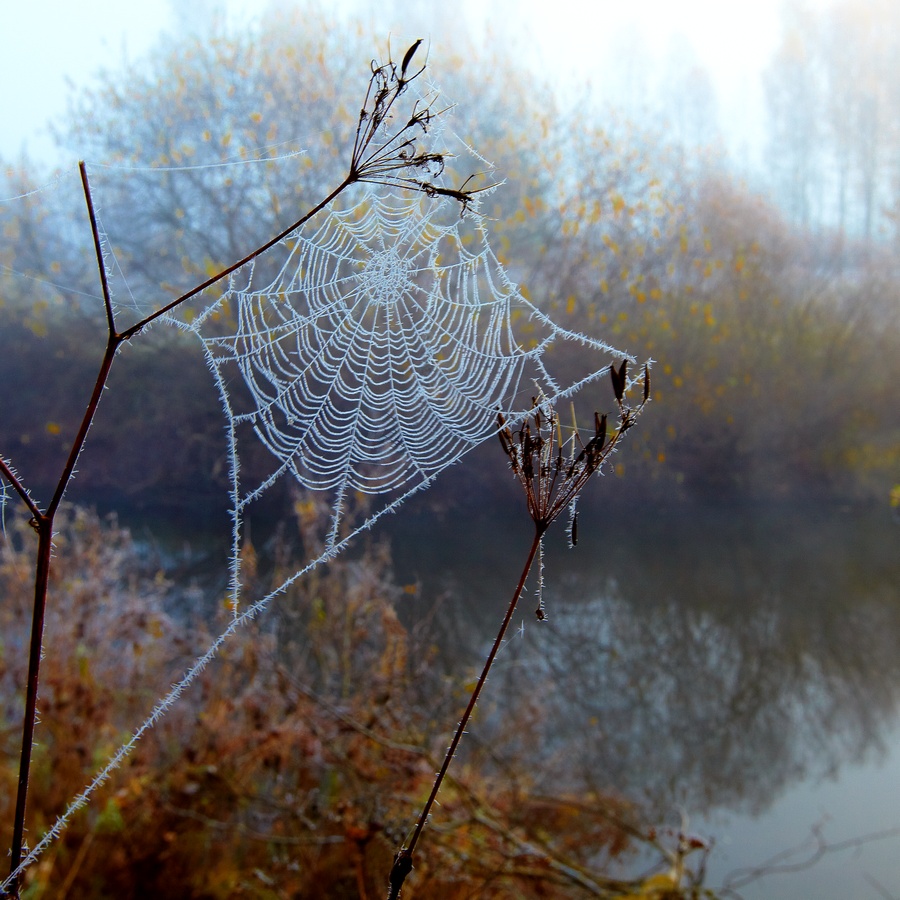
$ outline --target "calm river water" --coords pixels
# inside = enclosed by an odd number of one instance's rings
[[[761,506],[687,505],[605,509],[595,500],[580,509],[578,547],[567,549],[561,522],[548,542],[545,563],[548,622],[536,622],[534,594],[526,597],[487,689],[494,710],[539,702],[544,733],[531,741],[548,781],[604,788],[645,800],[660,818],[676,823],[683,810],[693,831],[715,839],[707,883],[714,888],[729,883],[745,898],[856,898],[900,896],[900,528],[887,509],[816,502]],[[390,524],[398,578],[423,582],[422,597],[448,593],[445,643],[476,666],[498,624],[530,542],[530,522],[520,511],[486,512],[483,504],[463,502],[442,517],[424,502],[411,502]],[[771,874],[745,884],[740,870],[762,864],[793,848],[797,851],[768,864]],[[898,833],[840,851],[841,843],[892,828]],[[815,854],[814,827],[830,848],[814,866],[804,866]]]
[[[714,840],[706,884],[714,889],[729,884],[744,900],[835,900],[900,897],[900,531],[887,506],[844,505],[829,500],[760,505],[722,503],[604,507],[599,498],[611,492],[605,485],[582,502],[578,546],[569,550],[562,521],[548,535],[545,558],[547,622],[536,621],[534,591],[525,596],[482,700],[497,716],[529,704],[539,711],[540,733],[527,735],[528,750],[549,786],[594,787],[641,800],[659,821],[676,824],[684,812],[693,832]],[[375,527],[391,541],[397,581],[421,585],[416,597],[403,596],[401,614],[410,619],[427,614],[442,595],[435,639],[453,666],[480,667],[531,544],[531,525],[519,495],[500,502],[453,492],[452,474],[444,505],[426,491]],[[813,866],[815,828],[829,849]],[[770,874],[746,882],[746,869],[764,865]],[[889,836],[854,844],[854,840],[894,830]]]

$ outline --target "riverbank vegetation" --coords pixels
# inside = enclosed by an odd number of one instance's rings
[[[138,747],[115,777],[26,875],[22,897],[359,898],[383,896],[393,854],[426,794],[467,688],[467,674],[440,665],[427,620],[410,629],[398,617],[399,601],[415,587],[396,584],[387,545],[371,539],[355,558],[340,558],[287,592],[268,621],[241,631],[212,669]],[[403,897],[575,897],[657,896],[654,889],[681,886],[689,898],[701,879],[706,842],[673,829],[650,827],[638,806],[619,796],[568,786],[549,793],[520,738],[541,712],[533,702],[493,716],[485,705],[478,716],[495,722],[487,738],[469,737],[465,763],[452,771]],[[70,507],[59,520],[54,598],[48,612],[40,730],[32,774],[30,833],[43,832],[189,661],[207,647],[219,614],[206,623],[192,614],[199,597],[169,581],[158,562],[114,520]],[[0,739],[7,764],[0,768],[0,823],[11,820],[22,707],[17,699],[27,657],[18,644],[27,633],[31,574],[30,529],[19,517],[0,541],[0,686],[3,698]],[[297,498],[292,521],[269,546],[269,569],[254,576],[277,583],[296,565],[296,551],[308,552],[327,509],[310,496]]]
[[[563,326],[655,359],[652,412],[611,467],[618,500],[769,499],[815,495],[889,502],[900,456],[900,274],[889,247],[870,236],[857,239],[803,228],[734,177],[719,152],[678,145],[661,129],[585,103],[564,107],[533,75],[464,47],[439,63],[448,98],[478,97],[457,124],[460,175],[475,161],[487,180],[506,178],[483,208],[497,253],[528,298]],[[290,590],[277,612],[232,642],[224,657],[138,747],[123,771],[28,873],[26,896],[377,896],[392,855],[431,781],[468,676],[443,666],[427,630],[398,616],[397,599],[418,587],[396,583],[387,546],[371,542]],[[336,179],[357,118],[358,61],[371,55],[370,41],[305,14],[272,13],[245,36],[219,29],[203,40],[188,38],[127,69],[105,73],[58,127],[59,140],[86,155],[96,187],[117,305],[144,313],[255,246]],[[699,896],[707,844],[682,830],[654,830],[634,801],[599,790],[546,789],[521,738],[546,713],[539,696],[498,716],[488,742],[474,743],[442,802],[441,818],[404,896],[670,896]],[[192,616],[191,588],[176,587],[116,523],[72,508],[59,528],[41,699],[41,745],[34,756],[32,833],[43,830],[215,634],[224,605],[207,618]],[[14,199],[0,203],[0,367],[4,450],[36,498],[50,491],[78,426],[104,346],[103,311],[74,177],[49,178],[24,160],[13,172]],[[219,400],[194,337],[158,325],[121,352],[68,497],[130,515],[161,512],[194,525],[225,512],[229,472]],[[8,759],[15,757],[30,582],[27,523],[10,517],[0,553],[2,736]],[[308,554],[324,515],[313,498],[283,493],[261,507],[266,556],[245,541],[244,573],[263,593]],[[466,491],[484,504],[513,495],[513,480],[495,478],[501,467],[473,466]],[[442,514],[458,501],[459,476],[431,488],[427,502]],[[262,446],[241,458],[247,482],[262,482],[268,459]],[[1,772],[0,821],[9,821],[16,776],[11,765]],[[647,878],[610,875],[649,853],[656,869]],[[557,349],[553,369],[564,373],[575,364]]]

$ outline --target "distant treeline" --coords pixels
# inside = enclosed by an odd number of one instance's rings
[[[803,232],[737,182],[718,159],[682,148],[659,133],[613,114],[566,110],[529,75],[471,48],[450,59],[433,52],[430,64],[458,108],[456,129],[497,170],[483,177],[507,179],[483,207],[495,251],[528,296],[565,326],[606,339],[640,358],[654,358],[653,404],[614,466],[626,491],[677,496],[729,492],[759,495],[828,491],[885,498],[900,475],[900,281],[896,262],[881,244]],[[104,75],[58,127],[61,142],[89,158],[118,301],[155,306],[248,251],[340,182],[367,77],[370,41],[327,26],[306,12],[269,14],[251,35],[214,34],[162,47],[152,59]],[[76,178],[29,194],[46,176],[21,165],[19,200],[0,203],[0,448],[38,494],[48,489],[82,414],[102,351],[105,327],[98,295],[96,268]],[[127,349],[115,367],[73,488],[79,497],[182,509],[223,499],[228,481],[220,404],[198,346],[190,336],[159,326]],[[462,176],[485,168],[484,161],[461,154],[454,163]],[[245,474],[267,465],[259,446],[243,462]],[[269,161],[253,165],[214,165],[255,156],[272,146]],[[311,149],[286,158],[299,131]],[[585,409],[607,401],[606,389],[584,400]],[[552,363],[564,371],[571,361],[557,356]]]
[[[783,5],[781,41],[764,77],[769,129],[768,173],[776,195],[793,220],[804,226],[832,228],[839,235],[854,235],[900,248],[900,68],[897,64],[900,43],[900,6],[893,0],[839,0],[819,9],[801,0],[791,0]],[[839,244],[834,248],[838,256],[844,251]]]

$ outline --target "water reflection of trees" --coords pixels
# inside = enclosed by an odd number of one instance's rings
[[[900,606],[896,590],[899,562],[893,561],[889,523],[836,514],[797,525],[802,515],[736,521],[726,528],[720,520],[645,528],[649,541],[636,548],[614,541],[585,548],[585,558],[601,563],[550,581],[550,622],[525,628],[524,640],[510,642],[504,668],[493,677],[492,690],[500,712],[527,707],[540,734],[523,734],[518,752],[541,753],[543,778],[558,786],[561,780],[602,790],[617,790],[664,805],[680,803],[697,812],[719,807],[757,811],[768,805],[786,785],[806,775],[828,775],[843,763],[879,751],[894,720],[900,684]]]

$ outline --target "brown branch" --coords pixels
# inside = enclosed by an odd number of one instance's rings
[[[9,483],[35,518],[41,515],[40,510],[31,497],[27,490],[19,479],[11,464],[0,456],[0,473]]]
[[[79,161],[79,171],[85,196],[98,266],[105,309],[107,318],[109,336],[116,335],[115,327],[114,314],[103,255],[98,226],[87,174],[85,161]]]
[[[725,878],[721,891],[737,896],[736,890],[764,877],[779,874],[790,874],[806,870],[812,867],[826,855],[849,849],[859,849],[869,843],[896,837],[900,834],[900,825],[830,844],[824,837],[822,823],[817,823],[811,827],[811,837],[802,844],[782,851],[759,865],[735,870]],[[808,853],[805,859],[789,862],[790,858],[802,852]]]
[[[534,843],[515,834],[515,832],[499,823],[481,810],[474,810],[473,819],[484,827],[489,828],[521,851],[540,858],[551,869],[566,880],[574,883],[585,889],[594,896],[608,897],[611,890],[623,894],[635,886],[634,882],[626,881],[599,876],[569,862],[561,860],[544,845],[536,847]]]
[[[33,748],[44,620],[51,559],[53,528],[52,518],[39,514],[34,520],[39,538],[35,575],[34,599],[32,621],[22,742],[10,858],[10,874],[14,873],[20,865],[24,836],[24,823],[31,758]],[[13,896],[18,897],[19,881],[13,884]]]
[[[430,794],[421,812],[408,846],[401,848],[396,855],[389,877],[389,900],[397,900],[405,880],[412,868],[414,851],[443,781],[478,699],[500,647],[515,610],[543,536],[544,530],[537,526],[529,553],[510,603],[488,656],[481,674],[473,690],[468,703],[435,780]]]
[[[238,261],[228,266],[198,285],[122,332],[121,338],[126,341],[137,334],[149,324],[156,320],[254,260],[305,224],[309,219],[328,205],[349,186],[360,179],[349,174],[340,185],[299,219],[275,236],[249,253]]]

